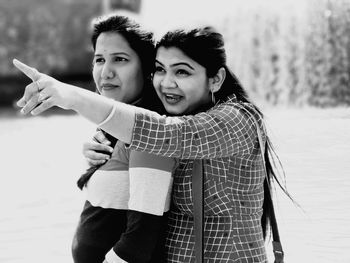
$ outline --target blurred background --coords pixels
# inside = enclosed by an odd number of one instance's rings
[[[298,208],[277,190],[277,214],[287,262],[350,262],[350,156],[350,0],[243,0],[77,0],[0,0],[0,207],[0,262],[72,262],[70,255],[70,243],[85,198],[74,183],[87,166],[81,152],[83,142],[90,139],[94,132],[95,126],[73,113],[53,109],[43,115],[36,117],[21,116],[15,103],[21,96],[29,80],[12,66],[12,59],[17,58],[60,80],[94,90],[91,74],[92,50],[90,44],[90,23],[92,18],[98,15],[116,11],[133,15],[146,27],[154,31],[157,38],[171,28],[205,24],[214,25],[225,37],[229,65],[244,85],[252,99],[265,113],[269,131],[285,170],[288,190],[303,209]],[[271,259],[270,242],[268,255]]]

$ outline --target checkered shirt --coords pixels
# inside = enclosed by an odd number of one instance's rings
[[[174,172],[173,201],[169,220],[166,246],[167,262],[195,262],[194,246],[192,182],[192,175],[193,159],[204,159],[204,226],[205,230],[204,237],[205,249],[204,254],[205,262],[267,262],[267,259],[260,220],[262,215],[264,170],[260,152],[255,123],[243,107],[252,113],[258,121],[263,134],[263,140],[266,141],[265,131],[263,127],[261,116],[247,103],[240,103],[233,97],[229,101],[219,104],[206,112],[202,112],[193,116],[171,117],[162,116],[143,111],[137,112],[132,141],[130,145],[131,149],[171,157],[179,158],[178,166]]]

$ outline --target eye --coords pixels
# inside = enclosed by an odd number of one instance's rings
[[[155,69],[155,74],[158,74],[166,72],[165,71],[162,67],[158,66],[156,66]]]
[[[128,59],[124,57],[118,57],[120,56],[116,57],[115,56],[114,61],[119,62],[127,62],[128,60]]]
[[[186,70],[182,69],[178,69],[176,72],[176,75],[183,76],[188,76],[191,74]]]
[[[95,57],[93,61],[93,64],[100,64],[104,62],[105,62],[104,58],[100,57]]]

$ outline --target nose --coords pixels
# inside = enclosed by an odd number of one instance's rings
[[[101,78],[106,80],[109,79],[113,79],[116,75],[116,73],[111,67],[108,63],[105,63],[101,72]]]
[[[164,75],[160,83],[162,87],[167,88],[176,88],[177,86],[177,84],[173,76],[171,76],[173,75],[168,73]]]

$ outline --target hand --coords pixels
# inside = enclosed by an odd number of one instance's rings
[[[113,152],[113,148],[109,146],[110,142],[101,131],[99,131],[93,136],[93,141],[84,143],[83,146],[83,154],[90,166],[91,165],[99,165],[104,163],[109,159],[112,152]]]
[[[16,104],[23,109],[20,111],[24,114],[28,114],[30,111],[32,115],[37,115],[45,111],[53,106],[58,106],[64,109],[69,109],[73,102],[72,101],[74,98],[74,87],[70,85],[61,82],[45,74],[41,73],[37,70],[15,59],[14,58],[13,64],[34,82],[25,87],[25,91],[23,97]]]

